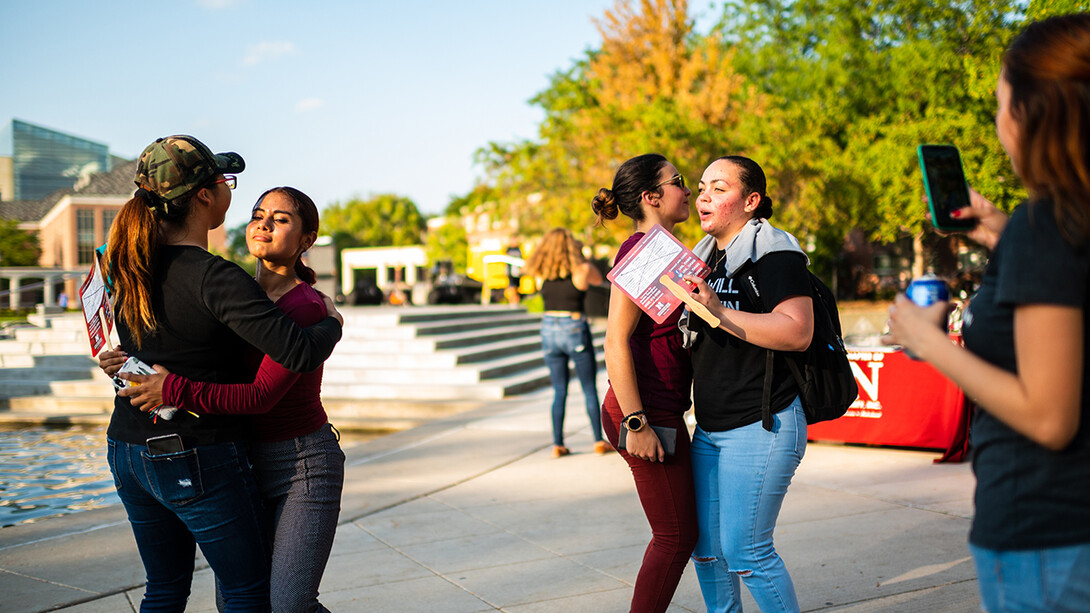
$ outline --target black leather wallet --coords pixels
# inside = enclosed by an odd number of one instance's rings
[[[676,449],[677,428],[664,427],[651,425],[652,430],[656,433],[667,456],[673,456]],[[619,432],[618,449],[626,449],[626,437],[628,430],[622,425]]]

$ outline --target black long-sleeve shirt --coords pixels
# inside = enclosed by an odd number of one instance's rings
[[[119,317],[117,323],[123,351],[150,365],[161,364],[172,372],[194,380],[233,383],[252,381],[254,373],[243,356],[249,344],[291,370],[302,373],[317,369],[330,354],[341,336],[341,325],[332,316],[309,328],[300,328],[271,302],[262,288],[241,268],[198,247],[166,246],[161,249],[154,271],[152,303],[159,325],[158,330],[144,336],[142,347],[138,349],[123,320]],[[141,445],[151,436],[180,433],[187,446],[245,438],[241,417],[203,414],[199,418],[180,410],[172,420],[156,419],[132,407],[128,399],[118,396],[107,434],[112,439]]]

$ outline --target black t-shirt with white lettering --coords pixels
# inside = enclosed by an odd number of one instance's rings
[[[977,411],[972,424],[973,468],[977,478],[976,510],[969,542],[993,550],[1048,548],[1090,542],[1090,376],[1090,359],[1084,358],[1081,420],[1074,442],[1061,452],[1048,451],[1010,428],[984,410]],[[1014,308],[1022,304],[1047,304],[1083,308],[1083,346],[1090,350],[1090,324],[1086,307],[1090,267],[1090,251],[1085,244],[1075,248],[1062,237],[1049,203],[1019,205],[1012,215],[990,259],[980,289],[965,312],[962,331],[966,347],[975,354],[1007,371],[1017,372],[1013,325]]]
[[[699,335],[692,351],[695,413],[698,425],[707,432],[730,430],[760,421],[766,358],[766,349],[747,342],[721,329],[712,329],[701,319],[692,316],[690,325]],[[766,255],[753,265],[764,310],[750,302],[749,294],[740,287],[741,278],[725,279],[725,265],[720,261],[706,280],[727,308],[749,312],[767,312],[788,297],[811,294],[805,255],[795,252],[775,252]],[[777,352],[773,367],[773,381],[770,406],[773,414],[787,408],[798,395],[797,387],[784,357]],[[721,260],[722,251],[715,251],[710,261]]]

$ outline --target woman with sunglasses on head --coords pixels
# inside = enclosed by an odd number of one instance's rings
[[[610,450],[602,438],[596,383],[597,365],[592,338],[586,317],[584,302],[586,291],[590,286],[602,283],[602,274],[582,255],[582,246],[566,228],[554,228],[547,233],[524,266],[524,274],[534,277],[539,285],[544,304],[541,335],[545,362],[548,368],[554,395],[551,413],[553,437],[552,458],[559,458],[571,453],[564,444],[564,423],[568,384],[570,376],[569,362],[573,363],[584,394],[587,413],[590,420],[595,453],[600,455]]]
[[[135,196],[122,207],[111,229],[104,260],[107,283],[114,296],[121,350],[147,364],[161,364],[194,380],[247,381],[243,360],[248,345],[256,346],[292,370],[302,372],[314,370],[327,358],[341,334],[341,321],[331,316],[304,330],[274,306],[259,285],[239,267],[207,252],[208,231],[223,224],[235,178],[223,173],[242,172],[245,163],[235,152],[215,155],[194,137],[181,135],[158,139],[144,150],[138,161]],[[119,496],[126,509],[147,575],[141,611],[183,611],[190,591],[196,544],[200,547],[221,586],[226,611],[269,611],[268,553],[259,492],[247,459],[243,421],[233,416],[195,415],[187,411],[144,413],[119,394],[108,430],[108,458]]]
[[[264,504],[272,544],[271,599],[273,612],[320,612],[328,610],[318,602],[318,588],[330,553],[338,520],[344,476],[344,455],[320,399],[323,367],[304,374],[293,373],[253,348],[247,354],[247,366],[257,373],[252,383],[240,384],[192,381],[161,368],[158,375],[128,377],[140,385],[119,392],[144,410],[162,404],[200,413],[250,415],[248,432],[251,436],[249,455]],[[301,326],[312,325],[327,317],[323,297],[311,286],[316,280],[315,272],[303,263],[302,256],[317,240],[319,212],[309,196],[290,186],[270,189],[259,197],[246,230],[247,249],[258,260],[256,279],[272,302]],[[99,362],[109,374],[123,363],[124,353],[103,353]]]
[[[629,466],[652,533],[636,580],[630,611],[637,613],[665,611],[669,606],[697,538],[688,430],[682,415],[690,408],[691,363],[677,326],[680,310],[658,325],[620,290],[611,291],[605,348],[605,355],[610,384],[602,407],[603,425],[610,443],[617,447],[621,428],[626,428],[626,449],[617,449]],[[591,204],[600,224],[623,213],[634,222],[634,232],[620,247],[614,263],[619,262],[656,223],[671,233],[675,225],[688,219],[690,193],[680,172],[664,157],[657,154],[645,154],[623,162],[616,172],[611,189],[601,188]],[[676,429],[676,452],[668,457],[651,425]]]
[[[708,612],[741,611],[740,581],[744,583],[762,611],[794,612],[800,609],[791,577],[773,545],[773,532],[784,497],[806,447],[806,422],[797,385],[783,353],[806,350],[813,336],[813,307],[806,256],[793,236],[767,223],[773,212],[764,172],[756,162],[743,156],[727,156],[714,161],[703,173],[696,205],[705,237],[693,250],[712,266],[707,281],[688,274],[684,279],[695,284],[694,297],[722,322],[715,329],[699,318],[684,316],[681,324],[692,347],[694,409],[698,425],[693,435],[692,460],[700,536],[692,557]],[[752,271],[757,287],[753,293],[743,289],[742,271]]]
[[[971,206],[956,212],[958,218],[978,220],[968,236],[992,251],[979,289],[962,315],[963,348],[950,342],[944,334],[948,303],[919,308],[901,294],[890,309],[890,333],[885,342],[903,345],[960,386],[979,406],[972,423],[973,469],[976,477],[975,512],[969,537],[983,603],[989,613],[1035,611],[1090,612],[1090,363],[1086,357],[1090,338],[1090,15],[1085,13],[1051,18],[1028,26],[1005,52],[996,89],[998,139],[1030,196],[1007,217],[981,195],[971,191]]]

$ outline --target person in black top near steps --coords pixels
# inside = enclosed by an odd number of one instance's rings
[[[232,174],[244,170],[244,160],[236,153],[214,154],[194,137],[179,135],[156,140],[140,155],[135,182],[139,189],[123,207],[111,229],[104,260],[107,283],[116,299],[117,322],[122,351],[148,364],[165,366],[172,372],[197,380],[221,382],[250,382],[254,375],[245,368],[244,352],[250,344],[289,369],[303,373],[321,366],[341,336],[341,320],[327,299],[330,318],[303,330],[269,300],[264,290],[241,268],[207,252],[207,232],[223,223],[236,179]],[[245,433],[238,417],[177,412],[168,420],[164,414],[143,413],[118,395],[108,430],[108,459],[119,496],[126,509],[146,572],[146,587],[140,611],[183,611],[189,594],[197,543],[216,575],[227,611],[269,611],[268,554],[259,493],[246,456]]]
[[[557,458],[570,454],[570,450],[565,446],[563,429],[568,383],[570,376],[569,361],[573,362],[584,393],[586,409],[591,424],[595,453],[601,455],[613,449],[602,438],[600,410],[596,387],[597,361],[584,307],[584,298],[588,286],[603,283],[602,274],[584,258],[581,246],[566,228],[554,228],[547,233],[526,264],[523,273],[535,277],[541,288],[545,311],[542,323],[542,345],[554,393],[552,409],[553,446],[552,457]]]

